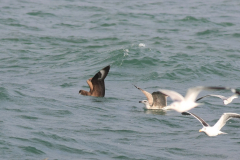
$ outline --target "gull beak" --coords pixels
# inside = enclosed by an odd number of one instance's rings
[[[203,132],[201,128],[199,131],[199,132]]]

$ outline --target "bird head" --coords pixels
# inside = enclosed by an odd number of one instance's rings
[[[142,103],[147,105],[148,104],[150,103],[146,100],[141,100],[143,101],[139,101],[139,103]]]
[[[206,130],[206,128],[204,126],[203,128],[198,131],[201,132],[205,132]]]

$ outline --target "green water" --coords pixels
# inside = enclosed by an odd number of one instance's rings
[[[0,4],[0,109],[0,159],[18,159],[41,160],[45,158],[62,160],[69,159],[168,159],[235,159],[239,158],[240,136],[240,121],[236,119],[230,120],[221,130],[229,134],[211,137],[197,131],[203,127],[194,117],[183,116],[175,111],[164,112],[143,110],[143,105],[137,102],[147,98],[131,84],[135,84],[151,93],[161,88],[174,90],[184,95],[189,87],[200,86],[227,86],[239,88],[240,70],[240,50],[239,46],[240,38],[240,2],[236,1],[156,1],[97,1],[93,2],[72,0],[34,1],[27,0],[11,1],[4,0]],[[227,106],[223,105],[220,99],[209,97],[202,100],[205,104],[190,111],[205,119],[212,126],[224,112],[240,113],[238,98]],[[80,89],[88,90],[87,79],[91,77],[102,68],[110,64],[111,68],[105,81],[106,93],[104,98],[89,97],[78,95]],[[213,92],[216,94],[230,96],[230,92]],[[212,92],[203,92],[199,95],[208,94]],[[142,42],[146,47],[138,46]],[[168,99],[168,105],[172,100]]]

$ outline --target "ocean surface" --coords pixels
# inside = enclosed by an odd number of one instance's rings
[[[188,88],[199,86],[227,86],[240,89],[240,1],[236,0],[203,1],[197,0],[180,0],[161,1],[157,0],[121,1],[101,0],[97,1],[77,0],[15,0],[1,0],[0,6],[0,160],[42,160],[46,158],[50,160],[78,160],[82,159],[101,160],[121,159],[126,160],[170,160],[203,159],[214,160],[225,159],[232,160],[239,159],[240,139],[240,119],[231,119],[221,130],[229,134],[210,137],[197,131],[203,127],[194,117],[184,116],[174,111],[165,112],[144,110],[139,101],[146,99],[143,93],[134,87],[133,84],[151,93],[160,89],[166,89],[175,90],[184,96]],[[224,112],[240,113],[240,99],[235,99],[231,104],[224,106],[220,98],[208,97],[200,101],[205,104],[190,111],[205,119],[210,125],[214,125]],[[112,65],[110,71],[105,80],[106,93],[104,98],[84,96],[78,94],[80,89],[89,90],[86,80],[92,77],[101,69],[108,65]],[[233,95],[228,91],[202,91],[199,96],[210,94]],[[173,101],[168,97],[168,105]]]

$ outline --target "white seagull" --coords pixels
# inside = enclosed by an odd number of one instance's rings
[[[175,111],[182,113],[180,112],[185,112],[199,105],[201,105],[200,103],[196,103],[195,101],[198,94],[203,90],[230,90],[234,93],[240,94],[239,93],[239,92],[234,89],[230,88],[222,87],[209,87],[197,86],[199,87],[189,88],[188,90],[185,97],[176,92],[171,90],[167,90],[161,89],[159,91],[166,95],[168,95],[174,102],[168,106],[165,107],[165,109],[170,109],[177,110]]]
[[[221,98],[223,101],[224,105],[226,105],[232,102],[233,100],[234,99],[239,97],[237,96],[239,95],[235,94],[229,97],[226,97],[221,95],[217,95],[209,94],[211,95],[207,95],[199,98],[195,101],[198,101],[206,97],[211,96]]]
[[[240,114],[234,113],[224,113],[213,127],[212,127],[208,124],[201,118],[194,114],[189,112],[183,112],[182,115],[191,115],[197,119],[203,126],[203,128],[198,131],[200,132],[204,132],[209,136],[216,136],[222,134],[228,134],[224,132],[222,132],[220,131],[222,127],[226,124],[226,122],[232,118],[240,118]]]
[[[167,106],[167,98],[168,96],[158,91],[151,94],[148,92],[134,85],[137,89],[141,90],[143,93],[147,98],[147,100],[143,100],[138,102],[141,103],[145,104],[145,109],[162,109]]]

